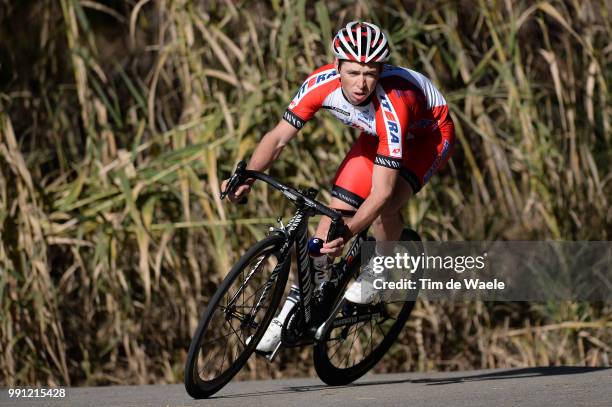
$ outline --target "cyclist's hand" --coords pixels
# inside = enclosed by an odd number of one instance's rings
[[[231,202],[236,203],[240,202],[240,201],[247,196],[251,189],[251,185],[247,183],[239,186],[232,192],[228,194],[228,198]],[[222,182],[221,187],[221,191],[225,191],[228,185],[229,179],[227,179]]]
[[[340,237],[332,241],[324,243],[321,249],[320,248],[320,253],[324,253],[333,258],[341,255],[345,244],[344,238]]]
[[[333,258],[341,255],[343,251],[345,244],[352,238],[352,234],[349,228],[345,226],[343,236],[331,241],[324,243],[320,251],[320,252],[328,255]]]

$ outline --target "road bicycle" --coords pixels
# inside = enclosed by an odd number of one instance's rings
[[[188,394],[195,398],[207,398],[217,392],[237,374],[252,354],[256,353],[272,361],[281,348],[313,346],[314,367],[321,380],[329,385],[345,385],[354,381],[370,370],[384,355],[398,337],[414,306],[415,300],[399,302],[379,302],[367,305],[354,304],[344,299],[344,292],[350,281],[360,273],[362,245],[365,241],[372,240],[365,229],[353,239],[346,254],[332,266],[330,280],[320,287],[315,287],[313,270],[307,248],[309,218],[318,215],[328,216],[332,220],[327,240],[337,237],[344,226],[343,217],[355,213],[329,208],[315,199],[317,193],[316,189],[298,190],[286,185],[263,173],[246,169],[246,163],[242,160],[230,178],[226,190],[221,193],[221,199],[248,179],[261,180],[281,192],[297,209],[287,224],[271,228],[267,236],[249,248],[229,272],[212,297],[201,318],[190,345],[185,368],[185,384]],[[299,300],[285,320],[281,333],[281,341],[274,351],[267,353],[256,352],[256,347],[274,316],[283,297],[290,272],[294,245],[295,249]],[[420,252],[420,237],[414,230],[404,229],[400,240]],[[420,278],[418,272],[411,278]]]

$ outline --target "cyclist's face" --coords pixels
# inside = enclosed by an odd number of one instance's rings
[[[381,63],[362,63],[351,61],[343,61],[338,69],[338,61],[336,61],[336,67],[339,71],[342,89],[350,103],[357,105],[365,101],[373,91],[380,77],[381,67]]]

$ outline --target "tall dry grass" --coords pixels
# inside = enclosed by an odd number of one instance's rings
[[[138,0],[104,2],[92,0],[0,2],[0,383],[7,385],[177,382],[181,378],[185,352],[203,306],[242,249],[261,237],[277,215],[287,212],[287,203],[264,186],[255,187],[248,207],[232,207],[218,200],[218,180],[251,152],[261,135],[277,122],[300,82],[316,67],[332,60],[328,45],[335,30],[348,20],[365,19],[382,25],[391,36],[392,63],[411,67],[428,75],[446,94],[457,128],[459,146],[447,170],[435,178],[405,209],[406,220],[430,240],[501,239],[608,240],[612,231],[611,190],[611,3],[601,0],[497,1],[493,0],[377,2],[263,2]],[[458,369],[555,364],[610,365],[611,309],[609,304],[561,303],[542,304],[476,303],[454,304],[421,302],[401,342],[377,369]],[[331,177],[356,135],[322,114],[287,149],[272,174],[298,186],[328,189]],[[308,350],[283,353],[273,366],[252,358],[242,378],[312,374]]]

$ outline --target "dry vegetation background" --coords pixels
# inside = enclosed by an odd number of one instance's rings
[[[0,385],[180,382],[186,350],[203,306],[241,250],[262,236],[276,215],[289,213],[284,200],[263,186],[256,186],[247,208],[236,208],[218,200],[218,183],[240,159],[248,156],[263,133],[277,122],[300,83],[313,68],[332,61],[328,45],[334,32],[349,20],[364,19],[380,24],[391,35],[392,63],[411,67],[429,76],[448,98],[460,142],[450,165],[405,208],[408,222],[429,240],[506,239],[610,240],[612,183],[611,154],[612,4],[607,0],[523,1],[500,0],[424,1],[200,1],[0,0]],[[420,303],[406,328],[403,339],[376,370],[393,371],[572,364],[609,367],[612,354],[612,306],[600,303]],[[297,186],[325,189],[356,134],[323,114],[303,129],[272,170],[274,175]],[[263,377],[313,374],[308,350],[286,352],[271,366],[253,358],[242,377]]]

